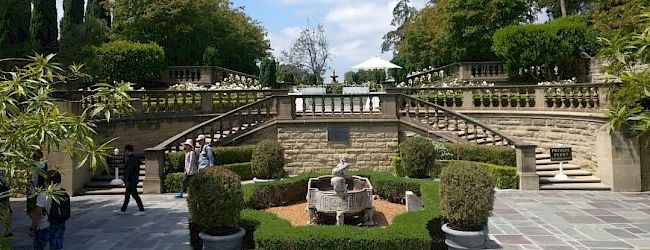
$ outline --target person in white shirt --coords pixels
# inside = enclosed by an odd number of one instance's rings
[[[30,236],[34,236],[33,249],[38,250],[45,249],[45,246],[49,243],[51,249],[62,249],[63,245],[65,229],[65,222],[62,223],[50,222],[49,218],[49,214],[52,214],[52,205],[53,199],[51,195],[47,195],[45,191],[41,191],[37,196],[36,203],[36,207],[30,215],[32,220],[32,224],[30,228]],[[54,170],[52,170],[47,172],[47,181],[52,184],[55,190],[62,190],[60,183],[61,183],[61,177],[60,173]]]
[[[190,179],[197,171],[198,165],[198,160],[195,152],[194,151],[194,144],[191,139],[187,139],[186,141],[181,144],[185,152],[184,171],[184,176],[180,186],[179,191],[175,198],[183,198],[183,194],[186,189]]]
[[[34,172],[31,181],[28,185],[27,195],[27,203],[26,208],[28,216],[32,211],[32,210],[36,208],[36,201],[37,197],[36,190],[44,188],[45,177],[44,176],[48,169],[48,165],[42,160],[43,156],[43,152],[39,149],[32,154],[32,159],[35,165],[39,170],[38,172]]]

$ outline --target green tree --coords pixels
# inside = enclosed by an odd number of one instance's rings
[[[0,0],[0,58],[17,56],[21,57],[25,55],[29,49],[30,39],[29,29],[31,14],[31,6],[29,1],[21,0]]]
[[[607,72],[620,78],[621,83],[615,87],[609,97],[609,105],[607,109],[607,114],[609,121],[607,125],[610,129],[616,130],[628,127],[640,136],[646,136],[650,135],[650,70],[646,67],[639,68],[640,65],[650,63],[650,52],[647,48],[650,40],[650,12],[646,12],[641,18],[631,32],[615,34],[611,39],[603,38],[601,40],[605,47],[600,51],[599,56],[609,61]]]
[[[397,48],[398,48],[402,37],[405,24],[409,22],[411,18],[417,14],[417,9],[409,5],[410,0],[400,0],[396,5],[393,10],[393,20],[391,21],[391,25],[397,28],[394,30],[390,31],[383,36],[382,52],[392,51],[395,53]]]
[[[107,7],[107,1],[103,0],[87,0],[86,6],[86,10],[85,14],[86,18],[93,17],[105,21],[107,26],[111,28],[111,17],[110,12]]]
[[[94,46],[98,46],[105,42],[107,42],[109,38],[109,30],[104,21],[94,17],[87,17],[84,22],[67,31],[64,36],[62,33],[60,40],[60,53],[61,60],[64,64],[81,63],[88,63],[92,58],[92,50]]]
[[[34,0],[31,19],[30,31],[31,37],[36,41],[37,51],[46,52],[55,52],[58,46],[58,33],[57,16],[56,1],[48,0]]]
[[[650,0],[627,0],[623,1],[619,0],[601,0],[595,2],[593,6],[592,18],[594,26],[601,32],[603,32],[606,36],[610,36],[618,32],[628,33],[633,32],[635,28],[640,27],[637,25],[640,21],[640,16],[646,8],[650,6]]]
[[[99,84],[94,87],[95,93],[85,98],[102,100],[90,105],[79,115],[66,113],[54,104],[53,85],[77,78],[87,76],[80,72],[81,66],[70,66],[67,71],[62,70],[59,64],[52,62],[52,55],[46,57],[38,55],[24,61],[27,65],[12,72],[0,72],[0,88],[3,94],[1,100],[0,113],[0,174],[12,189],[7,193],[0,194],[3,197],[24,192],[33,175],[45,175],[38,168],[34,167],[31,156],[37,149],[45,152],[61,150],[78,160],[76,167],[87,167],[94,171],[99,168],[106,168],[106,156],[111,140],[100,145],[94,138],[96,133],[95,124],[91,121],[101,118],[108,120],[118,114],[130,113],[133,109],[130,104],[130,98],[126,92],[129,86],[125,83],[116,85]],[[54,197],[61,192],[55,192],[53,186],[45,187],[47,195]],[[11,240],[3,235],[0,239],[0,247]],[[8,213],[2,213],[1,220],[6,222]],[[59,168],[50,162],[51,169]]]
[[[353,84],[357,83],[356,78],[355,80],[356,76],[355,72],[349,71],[344,74],[344,83],[347,84]]]
[[[130,0],[116,0],[112,7],[114,16],[112,30],[116,38],[145,43],[155,42],[164,48],[168,64],[173,65],[201,65],[203,61],[203,55],[208,47],[214,47],[218,55],[220,66],[247,73],[256,73],[258,69],[256,63],[266,56],[270,47],[263,28],[239,9],[231,8],[229,2],[224,0],[164,0],[152,1]]]
[[[274,88],[278,87],[277,84],[277,65],[275,59],[270,57],[266,57],[261,61],[260,70],[259,80],[262,86],[265,87],[269,87]]]
[[[559,18],[563,16],[571,15],[583,14],[588,13],[592,4],[602,0],[532,0],[532,6],[534,11],[541,11],[545,9],[548,16],[553,19]],[[562,11],[562,1],[564,1],[566,14],[564,15]],[[625,2],[619,0],[617,2]]]
[[[84,19],[84,0],[64,0],[63,5],[64,13],[61,22],[61,36],[65,36],[67,32],[78,27],[79,25],[83,23]]]
[[[324,26],[320,24],[316,27],[304,27],[301,31],[299,36],[292,44],[290,49],[282,52],[282,60],[287,63],[308,71],[316,77],[316,83],[323,83],[323,76],[328,67],[328,62],[332,55],[329,49],[329,44],[325,36]],[[308,82],[312,82],[313,78],[310,77]]]

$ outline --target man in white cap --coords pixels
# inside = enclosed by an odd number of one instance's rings
[[[212,149],[208,143],[206,141],[206,137],[203,135],[199,135],[196,141],[198,142],[201,149],[198,159],[198,169],[199,171],[207,167],[215,166],[214,165],[214,155]]]
[[[184,177],[181,183],[179,191],[175,198],[183,198],[183,194],[187,188],[190,179],[197,171],[197,166],[198,164],[196,154],[194,151],[195,150],[195,146],[192,139],[188,139],[182,143],[183,149],[185,153],[184,170]]]

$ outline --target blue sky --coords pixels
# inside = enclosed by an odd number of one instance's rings
[[[382,54],[380,48],[383,34],[395,28],[389,24],[392,19],[392,11],[398,0],[232,0],[234,7],[243,7],[246,13],[263,25],[268,32],[267,37],[270,41],[273,55],[279,56],[281,51],[289,48],[292,41],[297,38],[301,28],[310,25],[323,24],[333,57],[329,63],[331,68],[325,75],[330,76],[335,69],[341,81],[343,74],[353,66],[373,56],[378,56],[388,60],[392,59],[392,53]],[[426,0],[411,0],[415,7],[420,8],[424,7]],[[57,17],[62,18],[62,0],[56,0],[59,12]],[[542,22],[548,19],[545,15],[541,15],[537,18]],[[330,78],[326,76],[325,81],[329,82]]]

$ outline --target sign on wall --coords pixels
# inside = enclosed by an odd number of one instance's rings
[[[566,161],[571,161],[572,159],[572,148],[568,147],[560,147],[556,148],[551,148],[550,151],[550,155],[551,161],[561,161],[559,162]]]
[[[349,127],[345,126],[328,126],[327,129],[327,141],[330,142],[349,142]]]
[[[108,166],[111,168],[120,167],[124,167],[125,163],[125,155],[108,155],[107,160]]]

